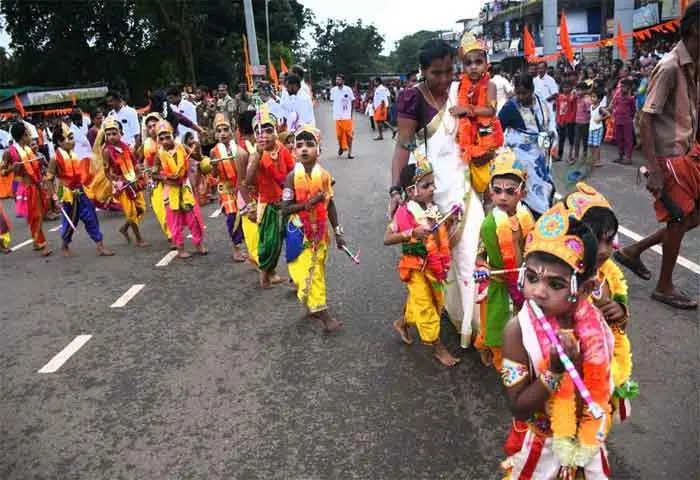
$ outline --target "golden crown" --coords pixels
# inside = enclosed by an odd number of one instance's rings
[[[459,47],[459,52],[461,56],[462,56],[471,51],[480,50],[486,52],[487,50],[486,46],[484,42],[476,38],[474,34],[470,32],[467,32],[462,36]]]
[[[429,174],[433,174],[433,168],[431,164],[427,158],[419,152],[414,150],[413,154],[416,160],[416,168],[413,180],[415,184],[418,181]]]
[[[534,228],[526,239],[525,256],[535,252],[542,252],[551,254],[567,263],[575,272],[580,273],[584,271],[584,245],[582,240],[574,235],[568,235],[570,213],[563,203],[559,202],[542,215],[536,223]]]
[[[112,129],[120,130],[120,128],[118,120],[114,117],[108,117],[108,118],[104,120],[102,127],[105,131]]]
[[[215,116],[213,123],[213,127],[215,130],[218,126],[223,125],[227,125],[230,129],[231,125],[229,121],[228,121],[223,113],[217,113]]]
[[[168,133],[172,134],[173,132],[173,128],[171,124],[166,120],[161,120],[157,123],[156,128],[156,135],[160,135],[162,133]]]
[[[277,128],[277,120],[274,114],[271,113],[269,107],[266,103],[262,103],[258,108],[255,116],[252,123],[253,124],[253,128],[257,128],[263,125],[268,124],[272,125]]]
[[[310,124],[305,124],[298,127],[294,133],[295,137],[296,137],[303,133],[309,133],[315,138],[317,143],[321,142],[320,141],[320,130],[314,126]]]
[[[612,210],[612,207],[608,200],[594,188],[583,182],[576,183],[577,190],[569,195],[565,201],[567,207],[578,220],[581,220],[588,210],[593,207],[600,207],[610,209]]]
[[[497,155],[493,161],[490,170],[490,178],[492,179],[497,176],[511,174],[516,176],[525,182],[527,178],[527,168],[521,161],[517,159],[514,153],[509,149],[503,149]]]

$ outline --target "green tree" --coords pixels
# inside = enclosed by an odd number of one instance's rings
[[[132,92],[142,92],[150,86],[174,83],[206,83],[211,86],[220,81],[231,82],[241,77],[244,68],[242,57],[242,35],[245,31],[242,0],[44,0],[40,2],[29,2],[25,0],[1,0],[0,14],[5,16],[7,30],[11,37],[17,65],[17,81],[24,83],[58,85],[106,81],[111,85],[128,85]],[[310,12],[296,0],[276,0],[270,3],[270,33],[274,54],[281,54],[290,62],[292,52],[301,46],[300,33],[310,18]],[[259,39],[258,44],[264,46],[265,30],[264,0],[254,0],[255,21]],[[141,94],[131,101],[141,105]]]
[[[377,64],[384,40],[374,25],[364,25],[360,19],[353,24],[349,24],[344,21],[329,19],[324,25],[314,24],[314,37],[317,43],[310,53],[308,66],[315,74],[324,78],[331,78],[337,73],[344,73],[347,77],[357,73],[371,72]]]
[[[405,36],[396,42],[394,50],[390,53],[393,61],[393,65],[397,72],[405,73],[418,68],[418,52],[423,43],[430,39],[435,38],[439,35],[439,31],[427,31],[423,30],[413,34]]]

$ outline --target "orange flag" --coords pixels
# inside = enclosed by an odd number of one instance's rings
[[[681,0],[680,4],[681,8],[681,15],[683,15],[688,5],[688,0]]]
[[[249,60],[248,48],[247,43],[247,39],[245,35],[242,35],[243,41],[243,45],[245,68],[245,72],[246,80],[249,91],[253,91],[253,85],[251,68]]]
[[[571,65],[574,59],[574,54],[569,35],[567,22],[565,14],[563,10],[562,10],[560,22],[560,42],[562,49],[563,54],[565,55]]]
[[[16,93],[14,96],[15,105],[21,117],[23,118],[26,116],[26,112],[20,99]]]
[[[618,21],[617,35],[616,40],[616,45],[619,51],[620,58],[623,60],[627,60],[627,49],[625,44],[625,40],[622,31],[621,25]]]
[[[275,87],[275,88],[279,90],[279,81],[277,73],[273,63],[270,60],[269,65],[269,73],[270,79],[273,83]]]
[[[523,32],[523,50],[525,58],[534,57],[535,55],[535,43],[533,38],[530,33],[526,25]]]
[[[77,98],[74,92],[71,96],[72,104],[74,106],[78,105],[77,104]]]
[[[280,57],[280,69],[281,73],[285,74],[288,73],[288,69],[282,57]]]

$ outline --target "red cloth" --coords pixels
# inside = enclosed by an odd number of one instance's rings
[[[278,143],[279,151],[277,161],[273,161],[268,152],[264,152],[262,157],[257,175],[259,197],[259,201],[263,203],[279,203],[282,199],[282,190],[286,177],[294,169],[294,161],[292,156],[288,150],[280,143]]]
[[[556,104],[556,121],[558,125],[563,125],[573,123],[575,119],[577,102],[576,97],[573,93],[566,94],[560,93],[555,100]]]

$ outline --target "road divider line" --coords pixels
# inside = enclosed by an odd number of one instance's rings
[[[211,218],[215,218],[219,216],[221,214],[222,208],[220,207],[215,210],[215,211],[211,213],[209,217]]]
[[[145,284],[134,284],[120,297],[109,307],[111,308],[119,308],[123,307],[144,288]]]
[[[55,227],[50,229],[49,231],[51,232],[55,232],[59,230],[60,230],[61,226],[61,225]]]
[[[13,247],[11,247],[11,251],[15,251],[23,247],[32,243],[34,241],[31,239],[29,239]]]
[[[686,268],[695,274],[700,275],[700,265],[697,264],[684,257],[679,255],[676,263]],[[636,242],[643,240],[642,236],[620,225],[618,228],[618,232]],[[650,249],[660,255],[664,255],[660,245],[655,245]],[[559,193],[555,193],[554,198],[558,201],[564,198]]]
[[[684,257],[679,255],[677,261],[678,264],[686,268],[696,274],[700,275],[700,265],[697,264]],[[618,231],[622,234],[636,242],[642,240],[642,236],[622,226],[619,226]],[[650,249],[659,254],[663,255],[662,249],[659,245],[655,245]]]
[[[86,343],[91,339],[92,335],[78,335],[62,350],[57,354],[45,365],[37,373],[54,373],[74,354]]]
[[[156,265],[156,267],[162,267],[166,266],[177,256],[178,252],[177,250],[172,250],[167,253]]]

